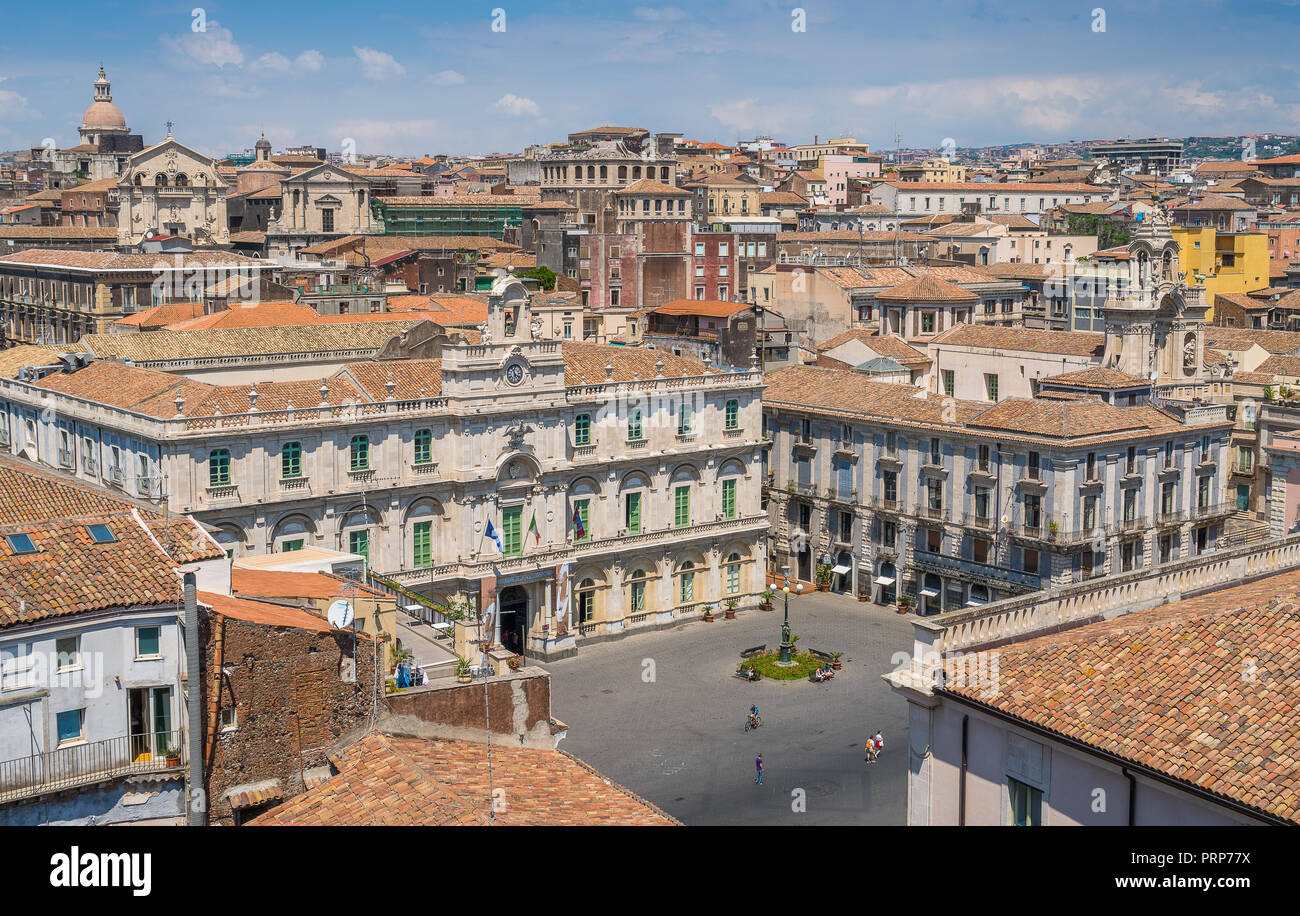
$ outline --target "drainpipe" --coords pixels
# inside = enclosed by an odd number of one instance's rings
[[[196,577],[194,571],[186,571],[184,575],[184,626],[185,630],[187,683],[186,709],[188,722],[189,768],[186,826],[207,826],[207,804],[204,794],[201,717],[200,707],[202,698],[199,649],[199,632],[196,590]]]
[[[1135,826],[1136,781],[1135,776],[1131,773],[1127,767],[1121,767],[1121,771],[1128,781],[1127,820],[1127,825],[1131,827]]]
[[[968,715],[963,715],[961,726],[961,750],[959,790],[958,827],[965,826],[966,820],[966,790],[968,763],[967,759],[968,743]]]

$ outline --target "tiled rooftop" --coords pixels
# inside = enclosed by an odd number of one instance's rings
[[[941,334],[933,342],[937,344],[995,349],[1005,351],[1017,351],[1058,354],[1063,356],[1100,357],[1104,348],[1105,335],[1101,333],[1031,329],[1019,327],[1001,327],[982,325],[961,324]]]

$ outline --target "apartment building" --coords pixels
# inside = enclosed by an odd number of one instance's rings
[[[1043,214],[1055,208],[1070,204],[1083,204],[1113,199],[1113,191],[1103,187],[1073,183],[1006,183],[960,182],[904,183],[886,181],[872,189],[870,202],[887,208],[903,217],[916,217],[972,211],[984,214]]]
[[[822,564],[833,569],[832,587],[888,604],[905,595],[923,613],[936,613],[1160,563],[1213,550],[1234,507],[1225,501],[1230,424],[1226,407],[1144,403],[1122,407],[1078,391],[1066,398],[1006,398],[995,404],[979,403],[874,381],[857,371],[797,366],[768,375],[764,404],[765,434],[773,443],[765,462],[767,503],[774,528],[768,553],[777,567],[787,562],[800,578],[810,579]]]
[[[748,607],[763,587],[765,516],[760,506],[761,375],[758,371],[718,372],[663,351],[543,340],[522,283],[504,278],[494,289],[481,342],[444,344],[423,358],[355,360],[336,368],[304,363],[287,381],[218,383],[107,361],[0,381],[0,440],[12,455],[100,484],[159,499],[209,525],[226,551],[240,556],[323,546],[365,556],[372,571],[440,605],[463,599],[500,612],[491,618],[491,640],[515,651],[552,657],[575,652],[582,643],[696,616],[703,605],[735,600]],[[157,335],[114,335],[124,341]]]

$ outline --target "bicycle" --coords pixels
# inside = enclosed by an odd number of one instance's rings
[[[762,726],[763,722],[762,717],[758,715],[749,716],[745,725],[745,731],[755,730]]]

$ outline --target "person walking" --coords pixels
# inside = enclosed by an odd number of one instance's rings
[[[757,755],[755,763],[756,767],[756,777],[755,781],[757,785],[762,785],[764,772],[763,769],[763,759],[761,753]]]
[[[883,750],[884,741],[882,731],[878,730],[873,737],[873,746],[874,750],[873,757],[873,761],[878,758]]]

